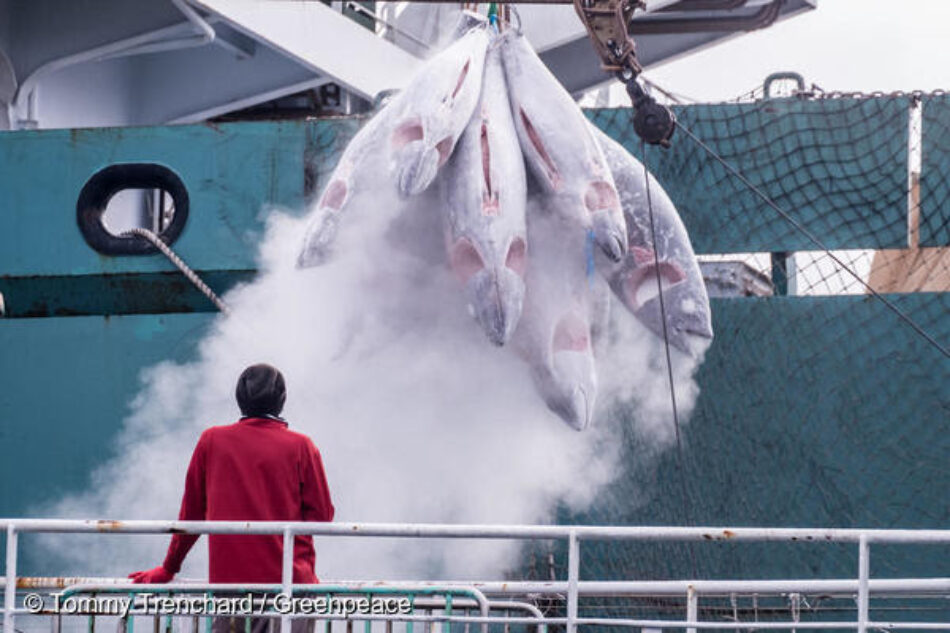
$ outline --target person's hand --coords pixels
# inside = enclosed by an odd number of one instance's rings
[[[162,565],[150,570],[134,572],[127,576],[136,584],[162,584],[170,582],[174,574],[166,570]]]

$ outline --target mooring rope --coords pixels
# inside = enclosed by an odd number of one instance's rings
[[[226,314],[230,313],[230,309],[206,283],[164,242],[156,233],[144,228],[132,228],[122,233],[122,236],[136,236],[146,239],[171,261],[193,285],[218,307],[220,311]]]

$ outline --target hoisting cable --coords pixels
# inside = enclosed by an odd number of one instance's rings
[[[506,20],[506,29],[512,27],[511,17],[512,13],[517,19],[516,33],[522,33],[522,19],[517,8],[511,4],[505,4]]]
[[[881,302],[942,354],[950,359],[950,351],[942,345],[910,317],[892,302],[879,293],[856,272],[836,255],[816,236],[777,204],[771,198],[680,122],[675,124],[690,138],[768,205],[835,262],[851,276],[873,296]]]
[[[575,11],[585,27],[605,71],[613,74],[624,83],[628,94],[631,98],[634,111],[633,126],[638,136],[647,143],[669,147],[672,135],[675,130],[675,117],[669,108],[658,103],[639,85],[637,78],[643,70],[637,58],[635,44],[629,32],[629,25],[635,10],[647,8],[643,0],[573,0]]]
[[[654,266],[656,277],[661,320],[663,325],[663,336],[667,366],[676,448],[684,518],[687,526],[693,526],[692,516],[690,510],[690,498],[686,481],[686,475],[676,397],[674,376],[672,366],[672,361],[665,308],[662,279],[660,269],[650,184],[650,173],[647,167],[646,142],[641,139],[641,154],[643,158],[643,163],[647,205],[650,225],[652,250],[654,254]],[[697,579],[698,575],[695,553],[692,542],[688,542],[687,547],[691,564],[693,577]]]
[[[195,272],[155,233],[147,229],[141,228],[132,228],[122,233],[122,236],[137,236],[145,239],[158,249],[167,259],[179,269],[182,274],[222,312],[226,314],[230,314],[230,309],[207,284],[206,285]]]

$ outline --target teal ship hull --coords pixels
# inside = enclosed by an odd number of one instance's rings
[[[92,471],[120,449],[113,443],[139,385],[139,372],[161,360],[188,361],[216,315],[215,307],[159,254],[114,257],[94,251],[77,226],[77,197],[91,176],[112,164],[159,164],[178,176],[189,194],[189,217],[173,248],[219,295],[256,275],[255,253],[269,207],[303,214],[307,201],[320,189],[361,118],[319,120],[212,124],[146,128],[12,132],[0,134],[0,285],[6,312],[0,323],[0,517],[32,516],[48,501],[89,486]],[[558,513],[557,520],[569,523],[944,528],[949,524],[950,361],[871,296],[780,296],[713,299],[712,310],[716,337],[696,378],[702,392],[691,418],[683,427],[681,449],[656,453],[631,433],[623,438],[626,469],[586,514]],[[728,139],[717,148],[831,249],[901,248],[906,242],[907,127],[891,124],[906,115],[907,98],[824,101],[782,100],[753,104],[680,108],[677,117],[701,138]],[[681,134],[671,151],[639,147],[624,110],[591,110],[590,119],[645,160],[678,205],[698,254],[814,251],[814,244],[730,178]],[[726,542],[696,560],[684,546],[630,547],[620,556],[584,555],[597,577],[767,577],[853,573],[854,551],[735,550]],[[950,293],[889,294],[888,299],[938,341],[950,342]],[[881,574],[935,575],[950,552],[895,554]],[[933,218],[938,208],[921,226],[922,245],[950,246],[947,224]],[[24,574],[50,573],[28,557],[20,563]],[[930,110],[950,114],[950,100],[934,97]],[[950,164],[947,152],[932,151],[925,160]]]

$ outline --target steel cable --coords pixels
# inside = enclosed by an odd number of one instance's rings
[[[644,158],[643,162],[647,202],[650,224],[651,238],[654,254],[654,265],[656,277],[661,319],[663,326],[663,335],[667,365],[676,445],[682,494],[682,499],[684,519],[688,527],[693,525],[690,510],[690,502],[685,475],[685,462],[684,462],[673,371],[665,307],[660,269],[650,184],[650,173],[647,167],[646,150],[646,143],[641,138],[641,152]],[[687,546],[694,578],[698,578],[696,559],[692,543],[688,543]]]

